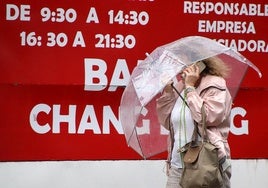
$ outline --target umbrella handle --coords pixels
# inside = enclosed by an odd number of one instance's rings
[[[173,84],[173,81],[171,84],[172,87],[179,96],[181,98],[188,108],[189,108],[189,107],[186,101],[180,93]]]

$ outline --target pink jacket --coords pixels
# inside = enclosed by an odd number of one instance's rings
[[[204,104],[205,112],[207,117],[206,121],[209,140],[219,149],[219,157],[220,159],[225,156],[230,159],[230,149],[227,141],[228,135],[230,128],[230,115],[232,103],[232,99],[230,94],[226,86],[226,83],[224,79],[217,76],[207,75],[202,78],[200,83],[196,90],[188,93],[187,98],[188,103],[192,116],[195,121],[199,123],[202,121],[201,110],[202,105]],[[175,92],[170,94],[164,92],[162,96],[157,100],[157,109],[158,117],[160,124],[170,131],[171,135],[171,146],[169,149],[169,155],[172,148],[173,140],[172,141],[173,133],[170,118],[172,110],[178,97],[178,96]],[[183,87],[182,83],[179,83],[177,87],[180,92],[182,91]]]

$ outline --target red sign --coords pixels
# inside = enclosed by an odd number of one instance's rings
[[[150,53],[156,47],[189,35],[197,35],[209,37],[225,45],[236,49],[253,62],[263,73],[262,79],[250,68],[246,76],[232,110],[233,120],[230,137],[233,158],[268,158],[268,151],[258,152],[256,145],[260,143],[266,147],[265,138],[268,132],[264,122],[267,91],[267,77],[268,67],[265,61],[268,57],[267,21],[268,13],[268,5],[264,1],[237,3],[228,0],[223,3],[216,1],[205,2],[201,1],[193,1],[127,0],[99,1],[51,1],[30,3],[26,1],[20,2],[2,0],[0,4],[0,89],[1,93],[0,106],[1,121],[0,130],[0,161],[46,160],[64,160],[141,159],[135,152],[127,146],[119,119],[118,114],[121,97],[124,87],[128,82],[131,72],[140,60],[144,60],[146,52]],[[166,158],[165,153],[153,158],[162,159]]]

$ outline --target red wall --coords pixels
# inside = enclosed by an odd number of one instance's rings
[[[0,101],[0,161],[49,160],[141,159],[139,155],[127,146],[118,117],[119,106],[122,93],[132,71],[138,61],[145,58],[145,52],[149,53],[158,46],[191,35],[198,35],[216,39],[221,43],[228,46],[234,47],[255,64],[261,71],[264,76],[260,79],[252,69],[248,71],[234,104],[233,114],[234,114],[232,131],[229,139],[233,158],[268,158],[268,150],[260,151],[259,147],[268,148],[266,139],[268,131],[265,119],[268,103],[265,97],[268,95],[267,88],[268,30],[268,4],[263,0],[252,3],[248,0],[243,3],[234,3],[228,0],[224,3],[195,1],[126,0],[96,1],[55,1],[49,0],[36,2],[1,0],[0,5],[0,90],[1,94]],[[164,159],[166,154],[164,153],[153,158]],[[227,8],[233,7],[233,11],[224,13]]]

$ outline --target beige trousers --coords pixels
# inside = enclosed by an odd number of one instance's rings
[[[167,182],[166,184],[166,188],[181,188],[179,181],[181,177],[182,173],[182,169],[179,169],[177,168],[172,167],[169,169]],[[223,173],[223,186],[220,188],[230,188],[231,186],[230,182],[231,174],[231,166],[227,167]]]
[[[167,178],[166,188],[181,188],[180,184],[179,183],[180,177],[181,179],[182,172],[182,168],[178,168],[180,169],[172,167],[168,170],[168,178],[167,176],[168,180]]]

